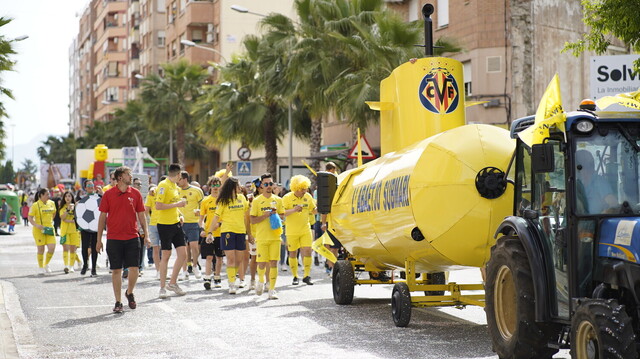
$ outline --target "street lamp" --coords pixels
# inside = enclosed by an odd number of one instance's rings
[[[29,36],[27,35],[23,35],[19,36],[9,41],[15,42],[22,41],[29,38]]]
[[[292,107],[290,102],[288,108],[288,128],[289,134],[288,138],[289,146],[288,160],[289,172],[289,181],[293,176],[293,138],[292,111]],[[262,17],[267,17],[267,15],[262,14],[249,11],[249,9],[239,5],[233,4],[230,9],[240,13],[247,13]]]
[[[209,47],[203,46],[195,43],[195,42],[188,40],[184,39],[179,42],[182,44],[189,47],[194,47],[198,48],[212,52],[217,53],[220,57],[225,63],[229,62],[227,60],[221,52],[216,49]]]

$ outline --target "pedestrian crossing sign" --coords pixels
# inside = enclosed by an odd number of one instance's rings
[[[237,167],[236,172],[238,176],[250,176],[252,171],[252,162],[250,161],[238,161],[237,163]]]
[[[377,158],[377,157],[371,148],[371,147],[368,142],[364,136],[361,136],[361,145],[362,159],[373,159]],[[352,147],[349,152],[348,158],[356,159],[358,158],[358,154],[357,141]]]

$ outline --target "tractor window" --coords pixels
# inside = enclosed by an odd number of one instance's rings
[[[531,183],[531,161],[530,154],[524,145],[519,145],[516,154],[518,157],[516,163],[517,185],[515,189],[516,191],[515,212],[518,216],[522,216],[525,209],[529,209],[531,206],[531,196],[532,192]]]
[[[621,133],[617,128],[605,129],[597,130],[587,137],[581,138],[576,144],[575,161],[574,168],[576,175],[576,210],[579,215],[587,215],[612,214],[619,215],[637,215],[640,211],[638,163],[637,139],[632,138],[629,134]]]
[[[569,297],[567,267],[568,253],[566,223],[566,202],[565,157],[561,149],[560,140],[548,140],[554,147],[555,171],[547,173],[536,173],[534,181],[534,200],[533,207],[539,214],[538,218],[540,229],[544,236],[553,261],[558,315],[563,318],[569,316]]]

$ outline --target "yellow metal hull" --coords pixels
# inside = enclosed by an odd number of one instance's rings
[[[493,235],[500,222],[513,211],[513,186],[509,184],[505,193],[495,199],[482,198],[475,187],[475,178],[479,171],[490,166],[506,171],[515,145],[506,130],[487,125],[466,125],[440,133],[340,175],[339,186],[333,201],[330,227],[346,249],[369,270],[403,268],[406,260],[414,260],[417,272],[439,272],[471,267],[480,267],[488,260],[490,247],[494,244]],[[425,239],[418,241],[412,238],[413,228],[419,228]]]

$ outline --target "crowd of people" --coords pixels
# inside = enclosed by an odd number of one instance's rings
[[[112,311],[119,313],[123,311],[121,287],[123,278],[128,282],[124,295],[131,310],[137,306],[134,294],[136,282],[143,272],[145,259],[156,271],[155,276],[159,281],[159,299],[167,298],[169,291],[181,296],[187,294],[178,283],[192,275],[203,283],[205,290],[223,287],[222,270],[225,265],[228,293],[232,295],[247,286],[259,296],[266,292],[269,299],[278,299],[276,288],[279,270],[291,270],[293,277],[292,285],[300,284],[299,265],[301,260],[303,284],[312,285],[311,268],[313,262],[312,241],[325,231],[327,217],[318,215],[309,177],[298,175],[290,179],[290,189],[288,193],[266,172],[254,181],[242,184],[231,174],[232,164],[212,175],[203,186],[192,180],[190,174],[177,164],[171,164],[166,175],[156,184],[151,183],[145,199],[140,191],[141,181],[132,176],[131,169],[121,166],[110,174],[110,183],[104,187],[91,180],[84,181],[82,190],[75,194],[68,190],[61,194],[59,189],[40,189],[35,193],[32,204],[24,203],[23,215],[33,227],[32,232],[36,243],[39,274],[51,273],[50,263],[58,241],[63,247],[64,274],[72,273],[79,269],[82,276],[90,270],[91,276],[97,276],[97,259],[105,244],[102,239],[106,232],[106,253],[116,303]],[[86,201],[89,196],[100,197],[97,231],[78,227],[75,209],[77,200]],[[340,243],[334,238],[330,250],[337,252]],[[326,170],[335,173],[335,164],[327,163]],[[175,257],[171,273],[168,264],[174,252]],[[329,275],[333,264],[327,260],[325,266]],[[77,248],[81,248],[82,260],[76,255]]]

